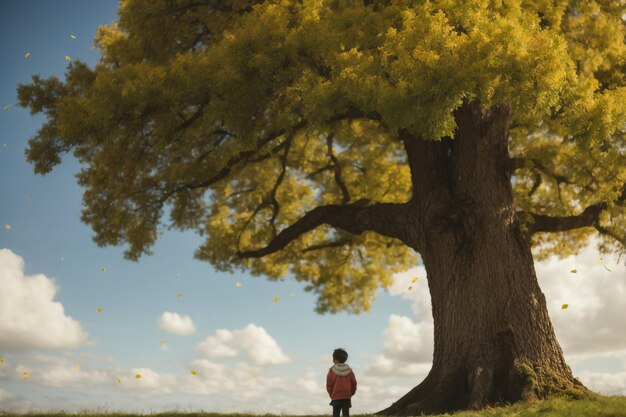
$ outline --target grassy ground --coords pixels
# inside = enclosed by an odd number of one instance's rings
[[[529,417],[533,416],[552,417],[626,417],[626,397],[622,396],[596,397],[590,399],[580,400],[556,399],[534,403],[518,403],[511,406],[486,409],[478,412],[460,412],[452,414],[446,414],[437,416],[470,417]],[[261,415],[245,414],[191,413],[177,412],[145,414],[154,417],[277,417],[269,414]],[[66,413],[33,413],[21,415],[31,417],[62,417],[67,415],[93,417],[135,417],[140,415],[114,412],[86,412],[72,414]],[[13,414],[0,410],[0,416],[12,416]],[[351,417],[375,417],[372,415],[354,415]],[[291,417],[286,414],[279,417]]]

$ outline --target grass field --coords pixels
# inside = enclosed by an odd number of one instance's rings
[[[546,401],[533,403],[518,403],[510,406],[486,409],[478,412],[460,412],[452,414],[444,414],[431,417],[451,416],[458,417],[529,417],[533,416],[552,417],[626,417],[626,396],[614,396],[612,397],[598,397],[582,400],[554,399]],[[77,413],[34,413],[24,414],[20,416],[38,417],[86,416],[93,417],[134,417],[142,415],[156,417],[293,417],[286,414],[278,416],[270,414],[227,414],[199,412],[195,413],[181,412],[171,412],[144,414],[131,414],[112,411],[108,412],[93,412],[86,411]],[[0,416],[12,416],[17,414],[0,411]],[[353,415],[350,417],[374,417],[370,414]],[[322,417],[320,416],[297,416],[301,417]]]

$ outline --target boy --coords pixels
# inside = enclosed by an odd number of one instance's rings
[[[339,417],[341,411],[344,417],[348,417],[351,404],[351,397],[356,393],[357,382],[354,373],[350,367],[345,363],[348,357],[347,353],[342,347],[334,350],[332,357],[334,365],[328,370],[326,387],[331,399],[330,405],[333,406],[333,417]]]

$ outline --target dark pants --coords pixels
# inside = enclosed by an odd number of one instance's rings
[[[351,406],[351,400],[349,399],[343,399],[339,400],[334,400],[329,404],[333,406],[333,417],[340,417],[340,412],[342,413],[344,417],[349,417],[349,410]]]

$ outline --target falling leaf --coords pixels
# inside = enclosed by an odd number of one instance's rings
[[[11,229],[11,225],[9,224],[5,224],[5,229],[10,230]]]
[[[391,328],[396,328],[397,327],[397,323],[394,322],[391,324]]]
[[[195,376],[196,374],[197,376],[197,374],[196,370],[191,370],[191,374]]]
[[[12,107],[12,104],[7,104],[9,105],[4,105],[3,107],[3,111],[5,111]]]
[[[28,204],[32,203],[32,197],[30,194],[27,198],[27,202]]]
[[[258,374],[255,370],[253,373],[252,371],[252,378],[256,380],[258,378]]]
[[[7,143],[3,144],[3,149],[6,150],[7,146],[6,144]]]
[[[411,282],[414,283],[418,281],[418,278],[416,277],[414,277]]]
[[[141,377],[141,374],[137,373],[135,376],[136,379],[141,379],[142,375]]]
[[[273,298],[273,302],[275,302],[275,303],[279,301],[280,297],[281,296],[276,296]]]
[[[242,286],[243,285],[239,282],[236,283],[236,288],[241,288]]]
[[[4,357],[0,357],[0,362],[1,364],[5,364],[6,363],[6,359]]]
[[[30,52],[26,52],[24,55],[24,59],[28,59],[31,54]]]
[[[29,375],[29,373],[28,372],[24,372],[22,375],[23,380],[24,379],[28,379]]]
[[[102,313],[103,310],[102,307],[98,307],[97,309],[98,313]]]
[[[410,291],[414,288],[411,286],[410,286],[408,287],[408,291]]]
[[[179,273],[177,273],[177,278],[180,278],[181,276],[181,274]]]
[[[60,257],[60,261],[63,262],[64,262],[64,257]]]
[[[71,57],[68,55],[66,55],[65,58],[65,60],[69,62],[71,61]]]
[[[80,364],[76,364],[75,366],[75,370],[78,371],[80,371]]]
[[[122,382],[121,378],[117,378],[118,384],[121,384]]]
[[[609,272],[611,272],[613,271],[604,265],[601,265]]]
[[[572,269],[571,271],[570,269],[570,273],[574,273],[573,274],[577,273],[577,270],[576,269]]]
[[[561,309],[567,309],[568,308],[568,304],[562,304]]]
[[[168,342],[165,340],[161,340],[160,342],[160,346],[162,346],[166,344]]]
[[[183,293],[179,293],[177,294],[176,295],[177,298],[182,298],[184,294]]]
[[[296,295],[294,293],[290,293],[290,294],[288,295],[292,297]]]
[[[72,39],[76,39],[77,37],[73,34],[71,34],[68,36]]]
[[[101,270],[102,272],[106,272],[106,268],[104,266]]]

